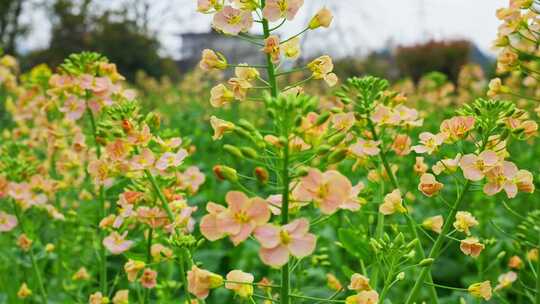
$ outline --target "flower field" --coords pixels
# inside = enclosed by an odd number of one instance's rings
[[[279,304],[324,303],[366,304],[463,303],[540,304],[540,203],[535,189],[539,177],[540,149],[537,144],[540,91],[540,4],[532,0],[513,0],[495,13],[501,24],[492,46],[497,50],[496,73],[492,78],[475,64],[463,65],[455,82],[436,71],[415,80],[392,81],[369,75],[341,78],[330,55],[320,55],[300,65],[301,37],[311,31],[325,31],[338,16],[323,6],[298,33],[287,38],[276,32],[290,23],[304,7],[304,0],[197,0],[197,12],[211,16],[213,29],[228,38],[251,42],[265,58],[264,64],[232,62],[216,48],[203,50],[198,68],[174,83],[139,74],[135,81],[127,81],[114,63],[95,51],[71,54],[60,66],[38,65],[23,73],[16,58],[6,53],[0,59],[0,303],[64,303],[119,304],[136,303]]]

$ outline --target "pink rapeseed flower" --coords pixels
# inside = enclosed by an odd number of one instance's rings
[[[381,143],[381,141],[365,140],[361,138],[359,138],[357,142],[350,147],[351,152],[357,156],[360,157],[367,156],[365,155],[371,156],[375,156],[379,154],[380,150],[379,146]]]
[[[337,171],[333,170],[330,170],[323,173],[317,169],[311,168],[306,176],[301,179],[292,192],[293,198],[301,203],[305,203],[314,202],[316,206],[320,207],[323,214],[331,214],[337,211],[350,197],[352,189],[352,184],[347,178]]]
[[[316,236],[308,232],[309,230],[309,222],[306,218],[301,218],[281,227],[271,224],[267,224],[257,228],[254,233],[255,237],[261,244],[260,255],[262,261],[267,265],[274,267],[279,267],[287,263],[290,255],[298,258],[302,258],[311,255],[315,249],[316,243]]]
[[[269,21],[274,22],[282,18],[286,18],[288,21],[293,20],[298,11],[304,3],[304,0],[268,0],[263,10],[263,14],[264,18],[268,19]]]
[[[213,20],[213,26],[217,29],[221,31],[225,34],[232,35],[237,35],[241,32],[245,32],[249,30],[253,24],[253,20],[252,13],[248,11],[244,11],[239,9],[234,8],[231,6],[225,6],[223,9],[215,14]]]
[[[17,218],[14,216],[6,213],[2,211],[0,211],[0,232],[6,232],[10,231],[16,227],[18,223]]]
[[[170,167],[175,167],[179,166],[188,155],[188,152],[184,149],[180,149],[175,153],[169,152],[165,152],[157,161],[155,165],[156,169],[161,170],[165,170]]]
[[[248,238],[250,234],[254,231],[256,227],[260,226],[268,222],[271,215],[270,210],[266,201],[258,197],[248,198],[244,193],[237,191],[229,191],[226,196],[226,201],[228,204],[228,209],[217,217],[218,231],[223,232],[229,236],[234,245],[237,245]]]
[[[500,161],[499,157],[496,152],[490,150],[486,150],[479,154],[480,155],[469,154],[462,156],[459,162],[459,165],[463,172],[465,178],[472,181],[478,181],[484,178],[486,173],[490,170],[494,168]]]
[[[113,232],[108,236],[103,239],[103,244],[112,254],[117,255],[122,253],[130,249],[132,246],[134,242],[129,240],[126,240],[125,237],[127,236],[127,232],[126,232],[121,235],[117,232],[115,232],[117,231]]]

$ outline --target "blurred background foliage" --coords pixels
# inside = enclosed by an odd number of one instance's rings
[[[175,81],[187,74],[188,70],[179,70],[181,60],[175,60],[162,54],[160,42],[156,37],[156,33],[149,29],[149,9],[153,2],[146,0],[134,0],[113,8],[103,6],[92,0],[2,0],[0,4],[0,43],[7,54],[15,55],[20,61],[21,67],[24,71],[40,63],[45,63],[52,67],[58,66],[69,54],[85,50],[100,52],[117,64],[120,71],[129,81],[134,82],[137,72],[141,71],[155,78],[167,77]],[[472,62],[480,64],[485,71],[492,71],[493,59],[483,53],[471,42],[464,40],[441,41],[432,40],[414,45],[391,47],[361,55],[336,59],[336,72],[342,78],[367,74],[389,78],[394,80],[410,76],[416,83],[423,74],[433,71],[445,73],[455,84],[460,69],[464,64]],[[48,45],[42,49],[32,50],[19,50],[17,42],[28,33],[29,26],[23,18],[22,9],[24,2],[41,9],[44,8],[52,25]]]

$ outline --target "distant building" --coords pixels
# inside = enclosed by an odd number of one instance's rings
[[[228,62],[236,64],[241,63],[247,63],[257,65],[264,63],[265,58],[263,53],[259,50],[262,48],[239,38],[219,34],[214,31],[203,33],[188,33],[180,34],[181,42],[179,68],[184,71],[192,69],[197,65],[200,60],[203,49],[211,49],[221,53],[227,58]]]

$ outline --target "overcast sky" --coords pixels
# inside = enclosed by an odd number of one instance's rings
[[[293,34],[303,28],[310,16],[322,6],[326,6],[334,11],[335,19],[331,28],[318,30],[309,34],[305,45],[308,52],[319,53],[329,53],[333,55],[345,55],[360,53],[390,45],[410,44],[431,39],[449,39],[464,38],[474,41],[484,52],[490,52],[490,43],[495,37],[499,22],[495,17],[496,9],[505,6],[509,0],[327,0],[305,0],[305,6],[294,22],[287,24],[282,33],[286,35]],[[154,0],[152,6],[152,27],[162,44],[164,53],[176,58],[181,44],[178,34],[185,32],[208,32],[211,17],[195,12],[196,0]],[[31,34],[20,45],[23,50],[45,47],[48,43],[50,25],[44,12],[28,9],[23,17],[32,24]],[[107,6],[134,0],[96,0]]]

